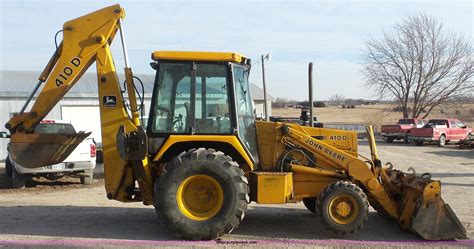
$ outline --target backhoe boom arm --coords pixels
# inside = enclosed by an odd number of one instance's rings
[[[54,53],[39,78],[39,82],[32,95],[38,89],[40,84],[44,83],[43,87],[29,112],[23,112],[28,104],[29,99],[20,113],[9,120],[5,126],[10,130],[11,136],[9,152],[13,160],[24,167],[32,168],[55,164],[63,161],[85,137],[78,134],[34,134],[34,129],[40,122],[76,83],[91,65],[95,62],[97,70],[98,89],[104,159],[105,185],[108,198],[123,201],[134,201],[143,200],[145,204],[151,204],[152,183],[150,170],[146,159],[141,160],[133,159],[122,159],[119,154],[117,144],[117,134],[121,126],[122,131],[130,132],[137,131],[140,127],[138,111],[133,81],[133,74],[126,57],[125,75],[132,118],[127,111],[110,48],[112,42],[117,32],[120,31],[125,57],[126,53],[122,32],[121,21],[125,15],[124,9],[117,5],[112,5],[67,22],[63,26],[63,41]],[[136,179],[139,183],[141,196],[137,197],[132,194]],[[138,177],[134,173],[137,169],[145,173]],[[31,157],[32,152],[41,156],[36,158]],[[143,136],[140,141],[146,141]]]
[[[32,107],[29,112],[23,112],[7,122],[5,126],[10,130],[12,134],[17,131],[31,132],[36,126],[51,110],[75,84],[89,67],[96,60],[98,51],[110,45],[114,38],[120,24],[119,20],[125,17],[125,11],[118,5],[114,5],[109,7],[104,8],[67,22],[63,26],[63,41],[54,53],[39,78],[39,84],[44,83],[43,87]]]

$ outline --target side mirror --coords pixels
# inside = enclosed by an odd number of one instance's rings
[[[6,132],[0,132],[0,138],[10,138],[10,135]]]
[[[468,126],[464,125],[460,128],[466,129],[467,127]]]

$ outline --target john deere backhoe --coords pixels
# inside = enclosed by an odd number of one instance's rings
[[[248,58],[238,53],[158,51],[152,53],[152,67],[156,72],[152,101],[146,131],[140,123],[139,110],[142,106],[138,104],[132,71],[128,63],[121,22],[126,12],[118,5],[113,5],[67,22],[63,26],[63,39],[41,75],[35,91],[42,87],[29,112],[22,112],[7,122],[6,127],[11,133],[10,152],[16,162],[26,167],[36,167],[57,163],[63,160],[83,138],[79,135],[55,134],[35,134],[34,128],[80,78],[90,65],[96,64],[101,117],[105,180],[107,198],[123,202],[142,202],[146,205],[153,205],[165,227],[177,237],[195,240],[213,239],[230,232],[239,225],[251,200],[259,204],[282,204],[302,201],[309,210],[317,215],[326,227],[338,234],[353,233],[363,228],[367,220],[370,205],[382,215],[399,223],[402,229],[413,232],[428,240],[466,238],[466,232],[456,216],[440,196],[442,185],[427,174],[404,173],[389,166],[383,166],[378,157],[372,130],[368,127],[371,157],[367,158],[358,155],[356,132],[319,128],[288,123],[256,121],[253,112],[253,106],[248,79],[251,64]],[[130,104],[125,101],[110,50],[110,46],[117,32],[121,35],[125,58],[126,93]]]

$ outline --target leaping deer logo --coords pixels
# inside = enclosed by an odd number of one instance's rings
[[[116,97],[114,96],[104,96],[103,100],[104,106],[113,107],[117,106],[116,105]]]

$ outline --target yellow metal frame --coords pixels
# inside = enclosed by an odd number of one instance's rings
[[[125,11],[118,5],[113,5],[72,20],[63,24],[63,41],[58,52],[54,54],[47,66],[40,76],[40,80],[45,80],[44,86],[33,105],[30,112],[12,118],[8,123],[11,127],[15,127],[21,124],[27,131],[31,131],[78,80],[87,69],[95,60],[96,54],[112,41],[118,29],[118,20],[125,17]]]
[[[250,195],[251,201],[254,201],[260,204],[282,204],[290,202],[294,198],[293,193],[293,172],[250,172]]]
[[[230,145],[237,150],[237,151],[242,157],[246,163],[250,167],[250,171],[254,169],[254,165],[252,161],[248,155],[240,142],[236,136],[230,135],[225,136],[223,135],[170,135],[160,149],[156,155],[153,159],[153,161],[159,161],[163,156],[174,144],[186,142],[207,142],[226,143]]]
[[[301,130],[298,130],[290,126],[283,127],[285,131],[282,140],[289,139],[292,143],[302,147],[308,150],[331,163],[334,168],[345,171],[348,176],[361,183],[381,206],[394,218],[398,219],[399,215],[397,211],[398,209],[398,205],[385,190],[374,174],[365,162],[350,154],[345,151],[341,150],[322,141],[312,137],[307,133]]]
[[[120,26],[120,20],[125,17],[125,11],[118,5],[112,5],[64,23],[63,28],[63,41],[39,77],[40,81],[44,81],[44,86],[39,94],[30,111],[14,117],[6,123],[13,130],[20,126],[22,129],[16,132],[30,132],[74,85],[89,67],[96,61],[98,82],[104,161],[105,185],[108,198],[124,202],[143,200],[144,204],[153,204],[153,182],[151,178],[151,171],[146,159],[141,162],[145,173],[143,179],[135,179],[130,163],[120,158],[116,144],[116,135],[119,127],[124,125],[126,132],[135,131],[139,124],[137,112],[133,112],[134,121],[127,113],[121,93],[120,85],[110,48],[112,42]],[[131,86],[133,77],[131,68],[125,68],[125,73],[127,80],[129,97],[131,106],[136,108],[136,100],[134,90]],[[134,200],[128,193],[128,189],[135,187],[135,180],[138,180],[141,193],[141,198]],[[105,105],[104,98],[115,98],[117,102],[113,105]]]
[[[193,51],[156,51],[152,53],[152,59],[156,61],[161,60],[169,60],[200,61],[223,61],[241,63],[245,61],[247,57],[235,52],[215,52]]]
[[[302,132],[311,137],[317,137],[317,139],[346,152],[354,156],[358,156],[357,143],[357,133],[353,131],[348,131],[332,129],[318,128],[300,126],[296,124],[275,122],[257,121],[256,123],[259,152],[260,165],[262,171],[274,171],[279,159],[287,149],[284,143],[280,142],[283,136],[281,132],[281,126],[286,125]],[[324,159],[319,159],[323,166],[329,166],[331,163]]]

